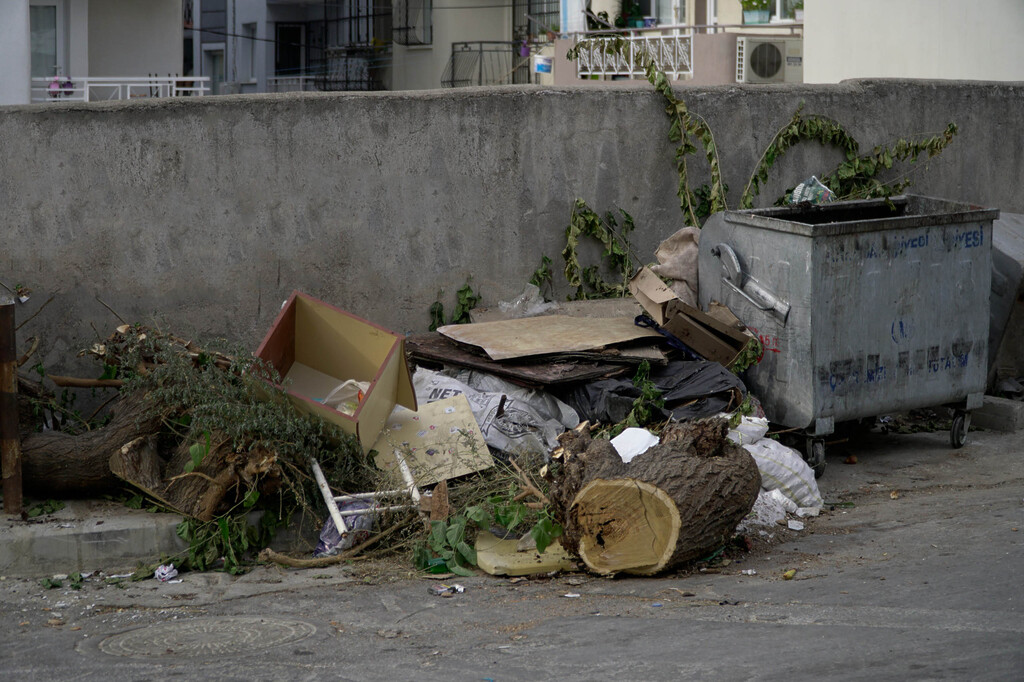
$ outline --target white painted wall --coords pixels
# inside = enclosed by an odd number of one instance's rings
[[[1024,81],[1024,0],[859,0],[854,4],[829,0],[805,0],[804,81],[808,83],[835,83],[845,79],[878,77]]]
[[[180,0],[89,0],[88,13],[88,59],[90,76],[145,76],[154,72],[162,76],[180,74],[183,62],[182,55],[183,46],[182,9]]]
[[[91,75],[89,69],[89,6],[90,0],[68,0],[67,13],[67,43],[66,47],[67,61],[67,74],[73,77]]]
[[[405,46],[393,43],[393,90],[440,89],[442,76],[450,58],[453,42],[476,41],[511,41],[511,10],[506,6],[499,6],[495,9],[481,9],[481,0],[447,0],[443,5],[453,9],[439,9],[436,2],[432,11],[433,40],[430,46]],[[464,6],[471,9],[457,9]]]
[[[30,83],[31,65],[29,0],[11,2],[0,2],[0,64],[4,64],[0,71],[0,105],[10,105],[27,104],[30,100]]]

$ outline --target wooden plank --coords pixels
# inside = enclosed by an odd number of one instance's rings
[[[18,425],[18,408],[17,393],[18,389],[15,314],[15,302],[13,298],[2,296],[0,300],[0,468],[2,472],[3,507],[4,514],[21,514],[23,501],[21,446]]]
[[[631,318],[576,318],[563,315],[550,316],[458,325],[449,325],[438,328],[439,332],[457,341],[481,347],[493,360],[500,360],[573,351],[591,350],[646,337],[658,337],[657,332],[636,326]]]

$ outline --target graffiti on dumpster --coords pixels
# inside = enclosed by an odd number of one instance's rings
[[[833,394],[842,394],[856,386],[879,385],[912,377],[927,377],[960,372],[969,366],[974,343],[969,341],[955,341],[948,349],[936,346],[901,352],[897,355],[896,370],[892,371],[887,367],[883,358],[879,355],[870,354],[863,357],[832,361],[816,368],[817,380]]]
[[[767,352],[781,353],[780,340],[778,336],[767,334],[763,334],[756,328],[752,327],[748,327],[749,331],[755,335],[762,345],[762,350],[757,360],[759,364]]]
[[[910,257],[915,252],[935,245],[937,240],[931,236],[929,231],[906,234],[890,234],[877,237],[860,236],[852,243],[839,241],[825,251],[824,261],[829,264],[859,263],[864,261],[883,258],[894,259],[905,256]],[[984,228],[980,226],[941,231],[941,242],[946,251],[977,248],[985,245]]]

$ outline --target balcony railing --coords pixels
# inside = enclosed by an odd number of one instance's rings
[[[660,28],[637,29],[611,36],[604,32],[575,36],[577,43],[586,41],[576,61],[577,75],[582,78],[593,76],[622,76],[632,78],[645,78],[644,57],[651,56],[659,69],[672,79],[679,79],[692,75],[692,35],[688,27],[685,31],[675,28]],[[619,55],[604,50],[605,45],[614,40],[624,40],[626,44]]]
[[[312,91],[317,90],[316,83],[317,77],[311,75],[307,76],[289,76],[267,77],[267,91],[271,93],[278,93]]]
[[[160,97],[199,96],[210,94],[209,77],[150,76],[152,77],[73,77],[56,80],[49,78],[33,78],[31,90],[32,102],[85,102]]]
[[[452,43],[452,56],[442,76],[441,85],[445,87],[457,87],[491,85],[525,84],[530,82],[530,53],[522,54],[523,42],[478,41],[472,42]]]

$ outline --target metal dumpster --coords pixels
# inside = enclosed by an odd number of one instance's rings
[[[701,231],[699,257],[699,301],[704,310],[714,300],[726,305],[761,339],[765,351],[759,364],[749,369],[745,383],[760,398],[769,420],[783,426],[805,430],[807,460],[819,473],[824,467],[824,436],[833,432],[836,423],[916,408],[945,405],[955,408],[951,440],[955,448],[963,445],[969,425],[969,410],[982,406],[987,374],[992,226],[1000,211],[912,194],[884,199],[725,212],[711,216]]]

